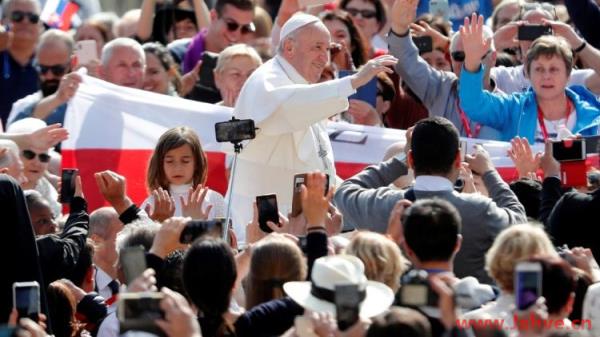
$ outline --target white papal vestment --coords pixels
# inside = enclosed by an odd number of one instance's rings
[[[245,145],[238,159],[232,199],[232,217],[236,233],[240,242],[245,242],[245,225],[252,220],[252,203],[257,195],[276,193],[280,212],[286,215],[291,210],[294,174],[318,170],[330,174],[330,182],[335,181],[335,170],[332,149],[326,129],[327,118],[346,110],[348,106],[348,97],[355,92],[351,84],[351,78],[347,77],[316,84],[310,84],[282,57],[278,55],[261,66],[250,76],[242,89],[234,110],[235,117],[239,119],[253,119],[258,129],[256,138]]]

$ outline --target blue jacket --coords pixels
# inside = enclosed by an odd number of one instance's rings
[[[537,105],[535,93],[532,89],[522,93],[514,93],[510,95],[502,94],[492,94],[482,88],[483,67],[476,73],[470,72],[463,68],[460,77],[459,95],[461,107],[470,119],[497,129],[501,132],[501,140],[508,141],[517,136],[526,137],[530,143],[535,142],[535,134],[537,126]],[[571,132],[587,136],[600,134],[600,102],[595,95],[582,86],[572,86],[565,89],[567,95],[572,101],[576,110],[576,123]]]

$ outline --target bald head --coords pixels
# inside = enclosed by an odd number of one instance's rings
[[[123,224],[122,224],[116,211],[111,207],[103,207],[91,213],[89,223],[89,236],[95,235],[105,240],[110,239],[111,233],[114,231],[115,227],[122,228]]]

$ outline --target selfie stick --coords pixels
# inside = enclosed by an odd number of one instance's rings
[[[234,148],[234,156],[231,170],[230,172],[228,188],[227,190],[229,194],[228,196],[227,205],[225,224],[223,227],[223,231],[222,236],[224,241],[228,242],[227,237],[228,232],[229,224],[231,220],[231,203],[233,192],[233,186],[235,178],[235,174],[237,165],[237,158],[243,147],[243,145],[239,142],[233,142]]]

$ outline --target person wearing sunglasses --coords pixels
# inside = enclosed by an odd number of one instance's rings
[[[37,49],[34,63],[39,75],[40,90],[14,103],[7,124],[9,125],[16,121],[29,117],[35,117],[43,120],[48,124],[63,123],[68,100],[74,95],[81,81],[81,76],[76,73],[71,73],[71,59],[74,47],[73,38],[67,33],[57,29],[50,29],[42,34]]]
[[[21,98],[38,91],[38,76],[33,63],[33,59],[37,42],[42,31],[42,27],[39,19],[40,7],[38,0],[7,0],[3,5],[2,24],[12,37],[8,46],[5,50],[0,51],[0,105],[0,119],[5,126],[13,103]]]
[[[187,73],[192,70],[201,59],[204,51],[219,53],[228,46],[237,43],[248,43],[255,29],[253,24],[255,3],[251,0],[217,0],[215,7],[210,12],[211,22],[207,29],[203,29],[193,38],[186,51],[182,63],[183,73]]]
[[[41,193],[50,205],[54,214],[61,214],[62,209],[61,205],[58,201],[58,192],[46,176],[50,176],[48,169],[52,157],[47,147],[41,148],[32,146],[28,147],[23,147],[19,149],[19,154],[24,167],[24,174],[28,181],[20,183],[23,190],[34,189]],[[46,127],[46,123],[41,120],[34,118],[25,118],[10,125],[7,130],[8,132],[19,133],[23,133],[32,132]]]
[[[490,43],[482,35],[483,18],[473,15],[470,20],[465,18],[465,26],[461,31],[461,36],[464,42],[465,50],[464,69],[461,73],[461,84],[459,91],[461,106],[469,117],[483,124],[496,128],[502,132],[502,141],[508,141],[516,136],[525,137],[531,144],[557,138],[561,129],[566,129],[572,133],[584,136],[598,135],[600,131],[600,102],[595,95],[582,86],[567,86],[573,62],[573,53],[569,45],[563,38],[554,36],[543,36],[535,40],[528,51],[524,68],[533,88],[524,93],[514,93],[510,95],[500,95],[486,92],[481,85],[482,68],[480,59]],[[600,55],[599,51],[588,45],[590,51]]]
[[[438,116],[443,117],[451,121],[459,131],[462,137],[488,139],[497,139],[501,136],[497,130],[471,121],[460,108],[458,93],[459,79],[464,58],[461,36],[455,33],[451,38],[449,50],[452,57],[452,71],[444,71],[436,69],[425,61],[419,54],[419,50],[412,40],[410,33],[410,26],[415,20],[418,0],[396,0],[391,11],[391,30],[387,37],[390,48],[390,53],[400,59],[395,68],[402,80],[421,101],[428,111],[429,117]],[[495,50],[492,45],[483,61],[488,65],[493,65],[495,61]],[[487,76],[482,79],[482,85],[493,90],[493,83]],[[489,28],[486,31],[486,36],[491,38],[493,34]]]
[[[386,24],[387,20],[385,8],[381,0],[342,0],[340,3],[340,8],[347,12],[350,16],[367,41],[371,57],[377,51],[387,50],[387,44],[385,41],[379,34],[382,29]]]

